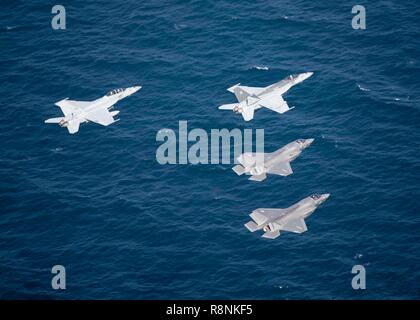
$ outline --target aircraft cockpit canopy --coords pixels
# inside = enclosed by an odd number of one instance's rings
[[[121,88],[117,89],[111,91],[107,93],[107,96],[112,96],[119,93],[123,92],[125,89]]]

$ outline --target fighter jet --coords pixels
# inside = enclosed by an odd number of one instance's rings
[[[66,127],[71,135],[79,131],[79,125],[82,123],[91,121],[104,126],[107,126],[119,120],[120,119],[115,120],[113,117],[119,114],[120,111],[116,110],[110,112],[109,110],[119,101],[133,94],[142,88],[140,86],[135,86],[133,87],[116,89],[109,92],[104,96],[94,101],[80,101],[70,100],[67,98],[55,103],[62,111],[65,117],[52,118],[44,121],[47,123],[57,123],[62,127]]]
[[[284,176],[287,176],[293,173],[290,163],[300,155],[302,151],[311,145],[314,139],[298,139],[271,153],[243,153],[236,159],[240,163],[231,169],[238,175],[246,174],[251,176],[249,180],[259,182],[265,180],[268,174],[272,174]]]
[[[313,72],[304,73],[295,75],[291,75],[283,80],[267,87],[254,87],[240,86],[240,83],[233,86],[227,89],[230,92],[234,93],[239,103],[225,104],[219,107],[220,110],[231,110],[235,113],[242,114],[245,121],[249,121],[253,119],[255,110],[265,107],[281,114],[293,109],[288,106],[287,102],[283,99],[282,95],[286,93],[290,88],[312,76]]]
[[[280,231],[287,231],[297,233],[302,233],[308,230],[304,219],[311,215],[317,208],[321,204],[331,195],[329,194],[324,194],[320,195],[314,194],[300,201],[286,209],[280,209],[262,208],[254,210],[250,215],[253,221],[250,221],[244,225],[249,231],[254,232],[261,229],[265,232],[262,237],[270,239],[275,239],[280,235]]]

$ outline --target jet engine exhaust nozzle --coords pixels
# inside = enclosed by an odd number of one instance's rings
[[[260,174],[264,173],[264,168],[263,168],[259,166],[254,166],[250,171],[251,175],[262,175]]]
[[[60,127],[63,127],[64,128],[68,126],[68,121],[63,119],[59,122]]]
[[[240,114],[243,113],[243,108],[239,107],[240,106],[236,106],[233,108],[233,112],[236,114]]]

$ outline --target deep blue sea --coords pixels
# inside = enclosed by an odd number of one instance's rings
[[[420,158],[420,3],[416,1],[323,1],[319,0],[209,1],[116,0],[112,1],[0,1],[0,202],[0,299],[390,299],[420,299]],[[156,160],[156,134],[162,127],[177,130],[179,120],[188,120],[189,128],[265,129],[265,146],[268,153],[298,138],[315,138],[315,142],[292,164],[295,173],[287,177],[271,176],[260,184],[235,175],[230,165],[159,165]],[[141,85],[142,90],[117,104],[121,121],[108,127],[85,123],[74,136],[58,126],[44,124],[45,119],[62,115],[54,103],[66,97],[76,100],[95,100],[111,89]],[[294,109],[281,116],[267,109],[257,111],[253,121],[245,123],[239,115],[217,109],[218,105],[235,102],[234,96],[225,89],[239,82],[249,86],[267,86],[291,74],[312,71],[314,76],[290,90],[284,97]],[[307,220],[308,232],[302,234],[284,233],[275,240],[264,239],[244,227],[252,210],[262,207],[284,208],[313,193],[332,193],[331,197]],[[60,264],[66,267],[67,290],[51,289],[51,267]],[[54,4],[64,5],[67,15],[66,30],[51,29],[51,9]],[[352,30],[352,6],[359,3],[365,5],[367,30]],[[352,266],[363,265],[366,270],[366,290],[352,290]]]

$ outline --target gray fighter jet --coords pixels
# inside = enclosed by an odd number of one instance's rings
[[[219,107],[220,110],[231,110],[235,113],[242,114],[245,121],[249,121],[253,119],[255,110],[265,107],[281,114],[291,110],[286,102],[282,97],[290,88],[312,76],[314,72],[301,73],[303,74],[292,75],[276,83],[266,87],[254,87],[242,86],[238,84],[226,89],[230,92],[234,93],[239,103],[225,104]]]
[[[236,174],[240,175],[244,174],[251,175],[250,180],[259,182],[265,180],[268,174],[274,174],[284,176],[289,175],[293,173],[290,162],[297,158],[305,148],[309,147],[314,140],[315,139],[299,139],[288,144],[276,151],[271,153],[243,153],[236,159],[241,164],[235,165],[232,169]]]
[[[300,201],[286,209],[280,209],[262,208],[254,210],[250,215],[253,221],[250,221],[244,225],[249,231],[254,232],[261,229],[265,232],[262,237],[270,239],[275,239],[280,235],[280,231],[287,231],[297,233],[302,233],[308,230],[304,220],[314,212],[320,204],[327,200],[330,194],[324,194],[320,195],[314,194]]]

